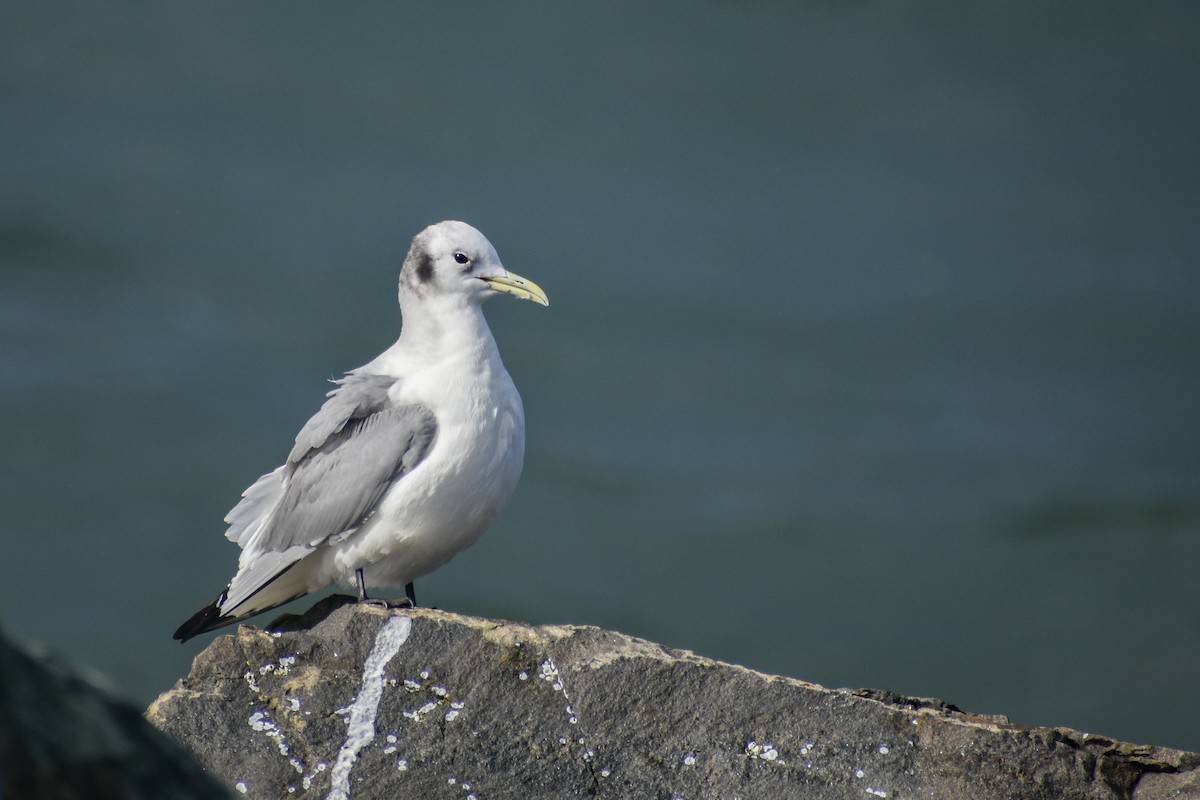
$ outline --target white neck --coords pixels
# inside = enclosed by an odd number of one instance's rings
[[[401,334],[394,348],[409,358],[426,363],[452,358],[464,358],[471,361],[499,361],[498,350],[480,305],[456,294],[423,298],[421,302],[401,302],[403,319]]]

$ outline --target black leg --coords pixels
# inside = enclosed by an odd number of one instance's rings
[[[404,601],[373,600],[367,596],[366,592],[363,568],[358,568],[355,572],[356,581],[358,592],[358,602],[362,603],[365,602],[374,604],[384,608],[389,608],[404,607]],[[408,607],[415,607],[415,592],[413,583],[409,582],[405,587],[406,599]]]

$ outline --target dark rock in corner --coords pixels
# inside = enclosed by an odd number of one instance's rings
[[[44,657],[32,655],[0,636],[0,797],[9,800],[228,800],[232,795],[227,789],[203,771],[183,749],[146,723],[138,709],[116,699],[68,669]]]
[[[478,800],[553,798],[1048,798],[1063,799],[1200,797],[1200,755],[1159,748],[1135,746],[1065,729],[1026,728],[996,717],[968,714],[946,704],[877,692],[836,690],[760,673],[596,628],[520,625],[422,609],[390,611],[362,604],[336,609],[311,629],[269,633],[247,627],[217,639],[196,658],[190,675],[151,705],[148,719],[188,747],[213,774],[248,797],[431,798]]]

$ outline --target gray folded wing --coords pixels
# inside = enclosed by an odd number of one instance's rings
[[[390,484],[406,475],[424,459],[436,437],[436,419],[428,408],[418,405],[388,407],[350,421],[298,460],[285,465],[282,497],[255,544],[261,549],[273,551],[284,550],[297,545],[315,547],[330,537],[354,528],[371,514]]]
[[[371,373],[352,372],[335,382],[338,386],[327,394],[327,399],[318,412],[309,419],[298,434],[286,464],[262,476],[243,493],[242,499],[224,519],[230,525],[225,536],[243,548],[249,546],[268,522],[284,490],[285,482],[305,456],[328,443],[332,437],[342,432],[348,422],[366,417],[386,406],[389,390],[396,382],[395,378]]]
[[[227,536],[244,548],[243,567],[232,583],[223,608],[234,608],[329,538],[353,531],[373,513],[388,487],[410,472],[426,457],[437,435],[437,421],[431,410],[421,405],[393,405],[387,394],[395,379],[380,375],[351,373],[341,380],[320,410],[302,428],[286,464],[256,481],[226,518],[230,525]]]

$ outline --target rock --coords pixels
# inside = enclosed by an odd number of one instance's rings
[[[74,672],[42,656],[36,656],[11,643],[0,632],[0,797],[12,800],[168,800],[202,800],[232,797],[226,788],[203,771],[182,748],[147,724],[137,709],[114,698]]]
[[[1159,748],[1135,746],[1066,729],[1027,728],[997,717],[967,714],[945,703],[869,691],[833,690],[790,678],[767,675],[592,627],[530,626],[426,610],[387,610],[371,605],[325,606],[271,634],[247,626],[217,639],[196,658],[191,674],[150,706],[148,719],[186,745],[213,774],[250,797],[407,798],[718,798],[1136,798],[1199,797],[1200,755]]]

